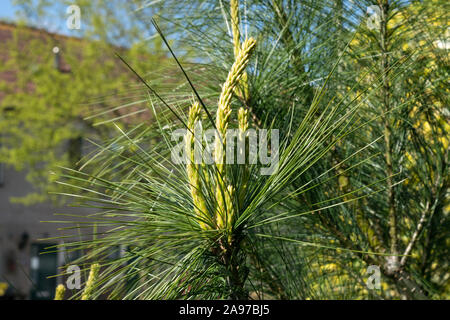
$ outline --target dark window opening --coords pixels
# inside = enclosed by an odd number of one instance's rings
[[[50,252],[48,251],[55,251],[48,248],[56,244],[31,244],[31,270],[30,274],[33,285],[30,294],[30,298],[33,300],[53,300],[57,282],[56,277],[50,277],[57,274],[57,252]]]

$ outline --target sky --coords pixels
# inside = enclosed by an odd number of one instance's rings
[[[5,19],[11,20],[13,19],[15,14],[15,10],[12,4],[12,0],[0,0],[0,19]]]
[[[51,32],[56,33],[62,34],[66,35],[77,36],[76,31],[70,30],[66,27],[66,16],[62,17],[58,15],[55,16],[57,10],[52,10],[54,12],[50,11],[48,17],[41,21],[40,19],[37,23],[30,22],[35,27],[45,29]],[[0,0],[0,21],[5,21],[12,22],[17,21],[17,16],[16,12],[19,8],[13,4],[14,0]]]
[[[78,6],[68,6],[61,1],[49,1],[49,6],[45,6],[45,14],[41,15],[36,12],[31,11],[27,13],[27,25],[46,30],[49,32],[59,34],[76,37],[82,37],[86,34],[84,31],[88,30],[89,26],[79,28],[73,27],[74,15],[75,15],[72,7],[76,7]],[[17,22],[19,17],[18,13],[21,12],[23,17],[25,16],[22,7],[13,4],[15,0],[0,0],[0,21]],[[120,15],[120,11],[125,9],[122,7],[118,7],[117,16],[122,20],[120,21],[121,25],[127,25],[127,21],[131,16],[127,14]],[[78,7],[80,25],[81,27],[84,23],[83,16],[83,8]],[[120,45],[127,45],[126,39],[122,41],[114,38],[114,43]],[[111,34],[115,33],[113,28]],[[68,25],[72,25],[71,29]],[[148,29],[144,32],[148,33]]]

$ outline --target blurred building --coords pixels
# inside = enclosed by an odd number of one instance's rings
[[[23,196],[33,191],[33,187],[25,180],[25,172],[19,172],[0,163],[0,299],[53,299],[56,285],[63,281],[62,277],[51,277],[59,273],[58,267],[66,264],[76,258],[79,253],[69,253],[59,249],[51,253],[40,254],[46,251],[51,251],[49,247],[62,243],[59,239],[41,241],[43,239],[62,236],[62,231],[58,230],[56,224],[40,222],[56,220],[54,214],[60,209],[55,207],[50,203],[45,203],[28,206],[10,203],[10,198]],[[44,41],[48,40],[49,48],[54,54],[55,66],[60,72],[70,73],[70,66],[65,64],[63,55],[55,44],[65,41],[71,37],[63,36],[32,28],[27,28],[29,32]],[[0,22],[0,45],[10,40],[16,25]],[[12,83],[16,80],[13,73],[0,73],[0,79]],[[87,212],[87,209],[76,208],[73,213]],[[0,63],[4,63],[8,57],[0,54]],[[71,213],[70,208],[64,208],[64,213]],[[0,102],[5,93],[0,92]],[[74,142],[80,144],[79,140]],[[8,106],[9,109],[15,106]]]

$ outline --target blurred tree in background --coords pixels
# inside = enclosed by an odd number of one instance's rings
[[[108,139],[110,130],[107,125],[99,125],[101,118],[95,116],[104,113],[120,121],[124,114],[133,113],[148,118],[149,114],[143,115],[145,96],[135,83],[129,72],[115,56],[116,52],[125,56],[140,71],[154,72],[162,69],[167,60],[161,50],[161,41],[157,38],[144,40],[146,34],[134,20],[128,6],[122,1],[80,1],[79,5],[83,7],[81,29],[73,31],[77,38],[48,34],[42,30],[28,28],[32,26],[43,27],[38,23],[51,17],[65,21],[68,2],[28,1],[17,1],[23,20],[11,32],[12,36],[0,49],[5,60],[0,67],[0,73],[9,75],[14,81],[0,81],[4,97],[1,101],[2,116],[0,122],[1,137],[0,162],[13,166],[18,170],[27,170],[27,179],[35,188],[36,192],[12,200],[29,204],[57,198],[53,193],[63,187],[50,183],[59,176],[61,167],[76,168],[81,157],[89,151],[87,139],[98,140]]]

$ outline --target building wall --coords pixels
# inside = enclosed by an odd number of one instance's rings
[[[4,168],[4,175],[3,184],[0,188],[0,282],[5,282],[9,284],[9,292],[14,292],[15,298],[29,298],[33,284],[30,278],[32,274],[31,265],[32,258],[31,249],[33,245],[48,243],[61,243],[61,240],[41,240],[50,237],[58,237],[68,234],[58,230],[61,225],[53,223],[42,222],[42,221],[61,220],[53,215],[58,212],[84,214],[88,213],[88,210],[84,208],[58,208],[49,203],[38,204],[30,206],[26,206],[21,204],[14,204],[10,202],[10,197],[22,196],[32,191],[32,186],[25,181],[25,172],[18,172],[11,168]],[[57,264],[60,266],[67,262],[62,252],[59,252]],[[57,282],[62,282],[59,278]]]
[[[90,210],[83,208],[72,208],[68,207],[58,208],[49,203],[36,204],[29,206],[11,203],[10,197],[21,197],[33,191],[32,187],[26,180],[26,172],[17,172],[13,168],[3,167],[3,174],[0,172],[0,299],[4,298],[2,283],[8,283],[7,295],[16,298],[28,299],[35,297],[33,291],[36,272],[40,267],[35,251],[38,246],[46,243],[51,244],[62,244],[61,240],[41,240],[43,239],[63,236],[70,232],[64,233],[58,229],[62,224],[46,223],[40,221],[59,220],[64,220],[64,218],[54,216],[54,213],[60,213],[89,214]],[[67,41],[83,42],[84,40],[52,34],[42,30],[31,28],[25,30],[35,39],[41,39],[51,51],[54,45],[63,45]],[[0,22],[0,64],[7,61],[10,51],[4,49],[1,45],[11,39],[16,25]],[[61,72],[71,74],[71,68],[64,60],[64,56],[55,56],[55,66]],[[16,74],[13,69],[6,72],[0,72],[0,80],[14,85],[16,80]],[[57,266],[62,266],[68,262],[68,253],[60,250],[57,254]],[[123,64],[117,64],[118,68],[115,73],[125,72],[134,79],[128,70],[124,69]],[[53,298],[54,288],[40,297],[49,299]],[[149,119],[149,113],[145,115],[141,113],[137,116],[141,119]],[[83,156],[88,152],[89,146],[83,146],[82,150]],[[0,104],[6,93],[0,91]],[[27,42],[22,39],[21,44],[26,48]],[[62,277],[57,277],[57,284],[63,281]],[[128,116],[123,122],[132,122]],[[92,230],[83,229],[85,233],[91,233]],[[59,273],[56,267],[52,275]],[[129,110],[121,110],[120,112],[128,113]],[[16,106],[1,106],[14,108]],[[118,48],[119,52],[124,48]],[[100,64],[106,61],[99,61]],[[30,87],[34,87],[31,82]]]
[[[0,211],[0,284],[8,284],[8,290],[4,293],[0,285],[0,299],[6,297],[18,299],[27,299],[32,297],[30,293],[36,288],[34,276],[36,272],[41,267],[34,251],[39,244],[41,248],[45,244],[61,244],[61,240],[41,240],[47,238],[58,237],[64,234],[57,229],[62,225],[40,222],[61,219],[53,215],[57,212],[70,213],[88,213],[87,209],[67,208],[57,208],[48,202],[29,206],[11,203],[10,197],[22,197],[33,191],[33,187],[25,180],[26,172],[18,172],[12,168],[7,168],[4,164],[0,164]],[[36,39],[40,39],[49,45],[49,50],[52,50],[52,43],[63,43],[68,40],[77,41],[83,40],[48,33],[43,30],[31,28],[25,28],[29,35]],[[12,39],[16,25],[0,22],[0,45]],[[12,83],[16,81],[14,71],[0,72],[0,80]],[[67,254],[60,251],[57,255],[57,266],[65,264]],[[7,61],[9,52],[5,50],[0,50],[0,63]],[[70,67],[61,60],[58,69],[62,72],[70,72]],[[44,292],[43,298],[53,298],[54,290],[51,292]],[[6,93],[0,91],[0,102]],[[63,278],[57,277],[57,283],[61,282]],[[59,271],[55,268],[53,275]],[[22,44],[26,47],[26,41]]]

